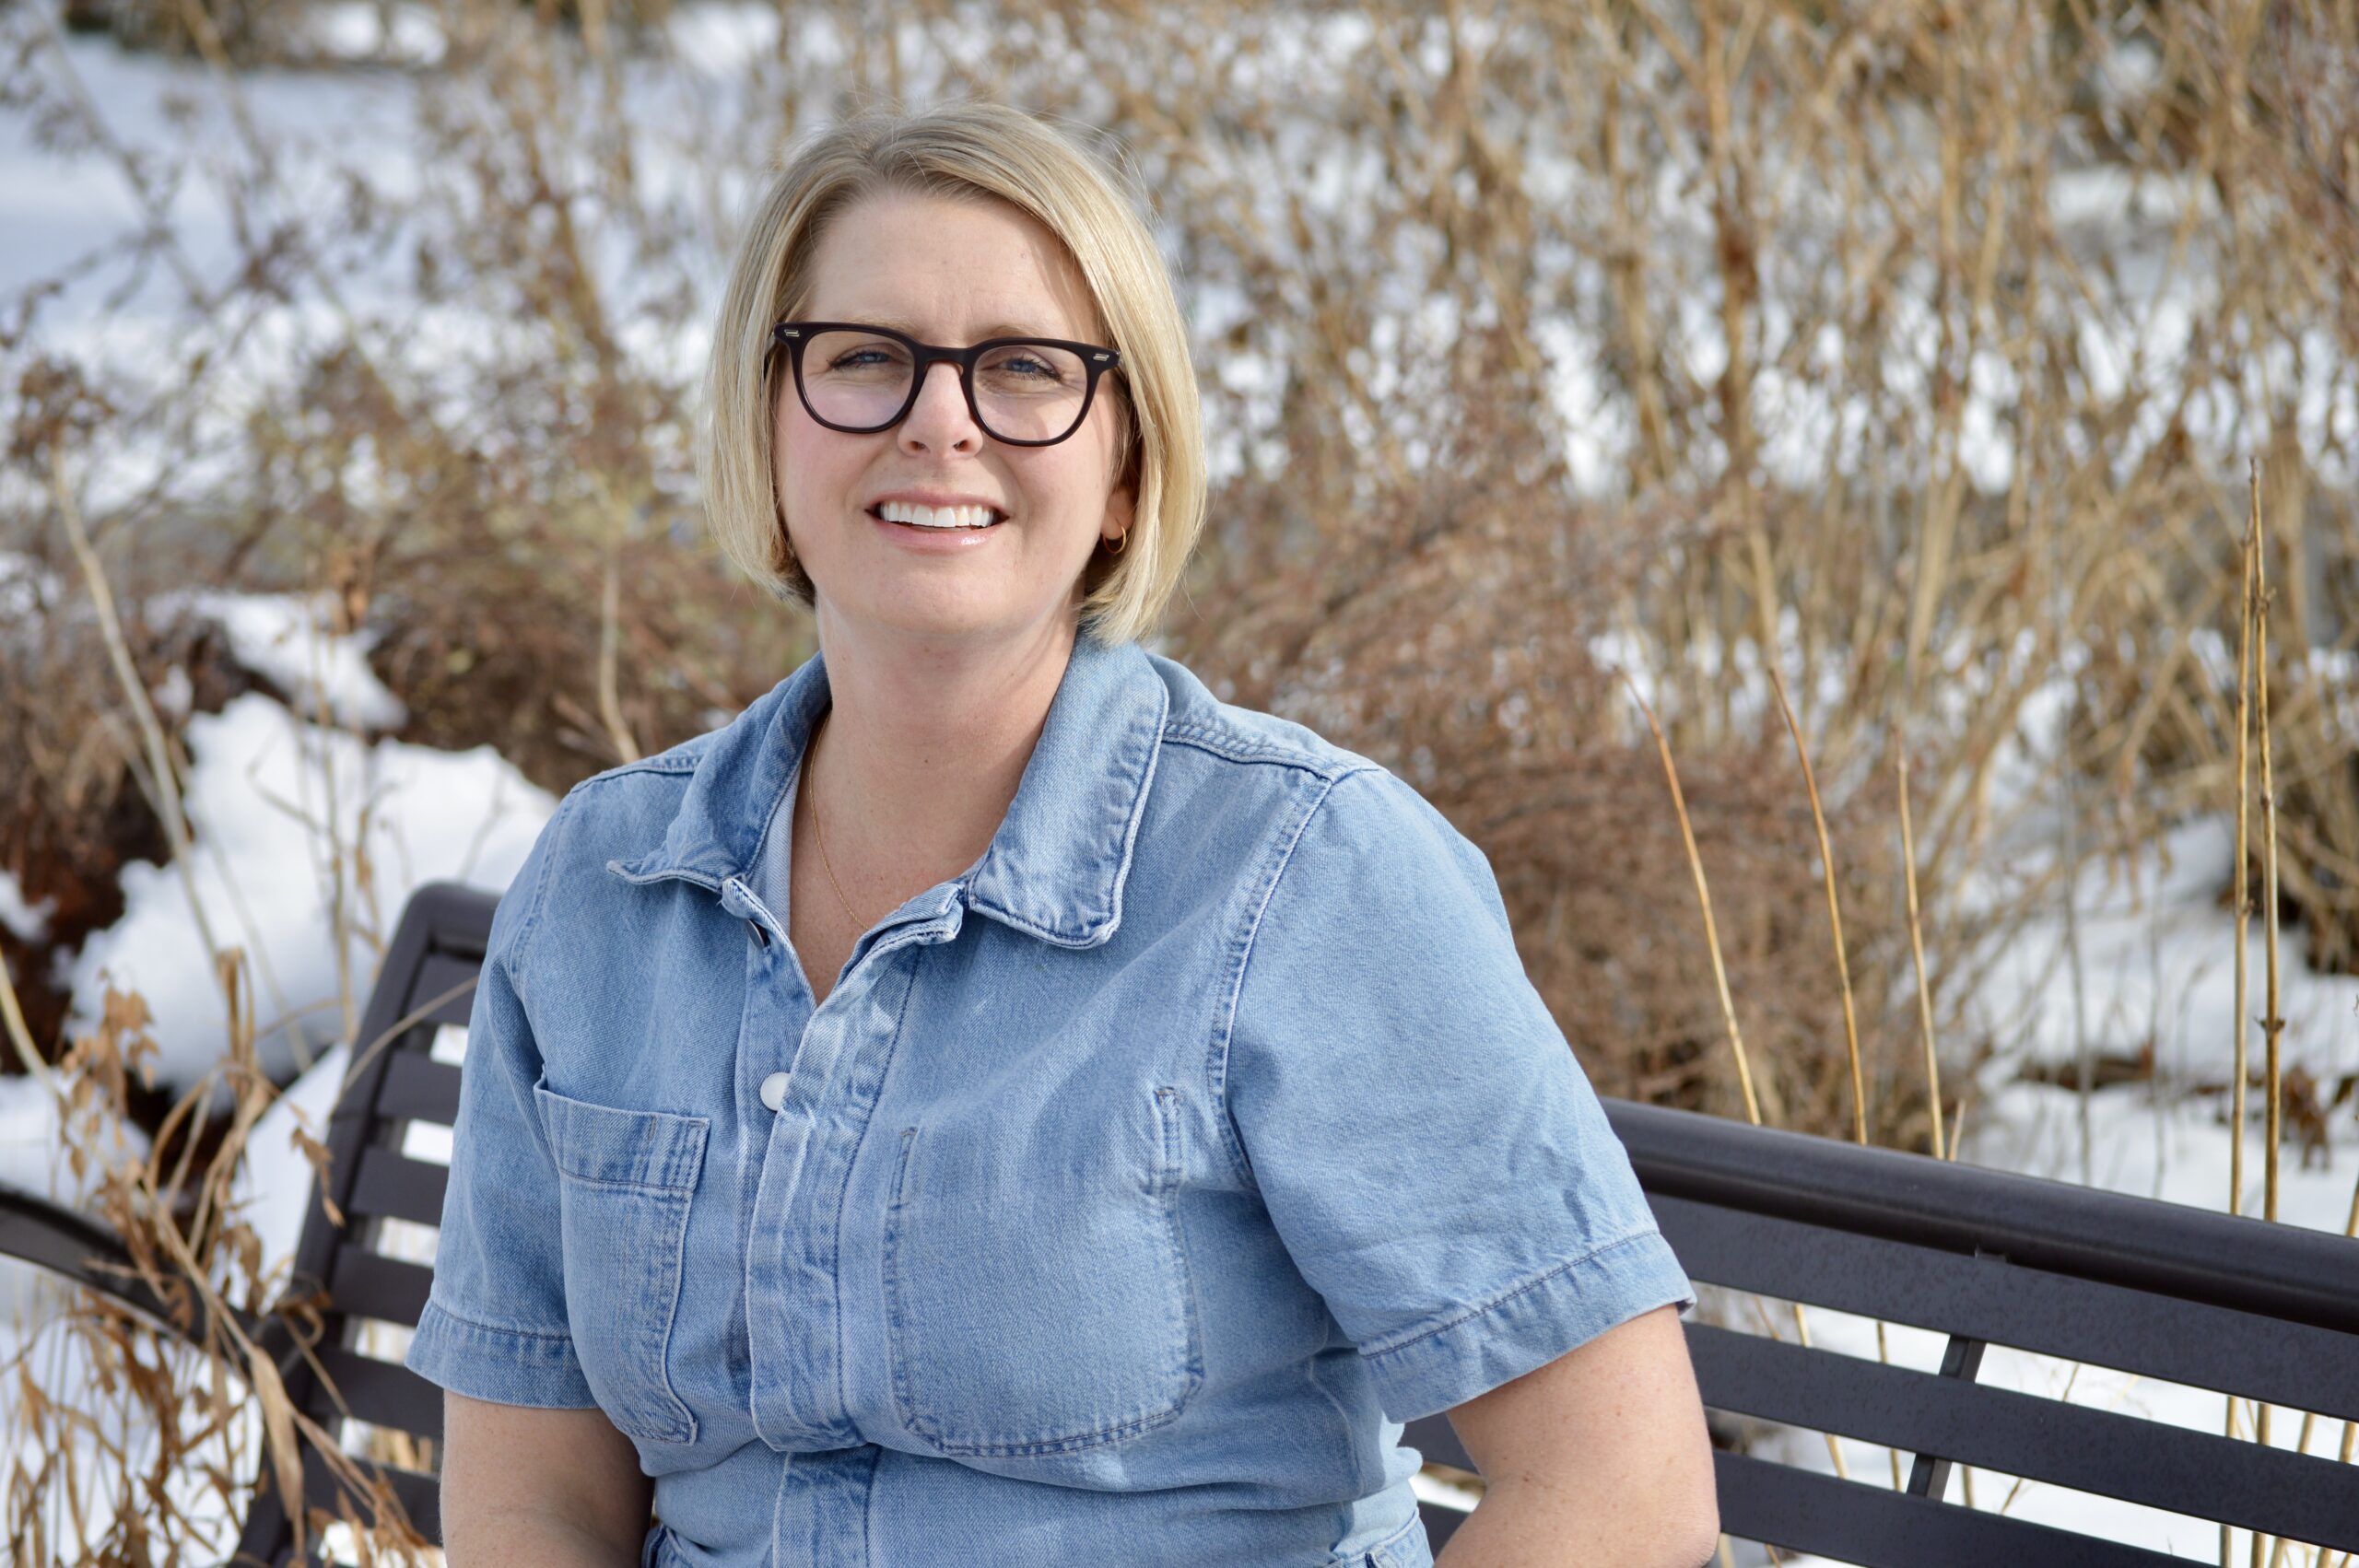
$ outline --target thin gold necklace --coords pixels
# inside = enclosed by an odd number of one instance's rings
[[[826,727],[827,720],[824,716],[818,728],[815,731],[811,746],[806,755],[804,769],[805,792],[809,795],[816,839],[820,852],[824,870],[847,917],[855,930],[862,930],[862,923],[853,909],[834,872],[826,847],[816,788],[816,755],[818,734]]]

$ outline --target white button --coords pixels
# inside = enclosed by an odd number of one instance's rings
[[[783,1104],[789,1082],[789,1073],[778,1071],[767,1076],[760,1084],[759,1096],[764,1106],[773,1112],[780,1111]]]

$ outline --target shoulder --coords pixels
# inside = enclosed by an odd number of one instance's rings
[[[666,779],[684,789],[687,777],[693,774],[704,754],[728,727],[726,723],[690,737],[662,752],[609,768],[580,780],[569,793],[577,794],[598,790],[601,787],[628,780],[644,788]]]
[[[1252,816],[1257,808],[1268,809],[1298,831],[1312,817],[1344,823],[1347,835],[1379,840],[1402,822],[1425,815],[1438,825],[1442,819],[1412,787],[1379,762],[1331,741],[1303,723],[1219,699],[1191,670],[1161,655],[1150,655],[1171,696],[1162,732],[1165,768],[1204,779],[1215,790],[1223,809]]]
[[[1312,873],[1356,862],[1397,869],[1444,868],[1487,884],[1492,878],[1486,858],[1416,789],[1382,764],[1332,742],[1302,723],[1221,700],[1187,667],[1161,655],[1149,654],[1171,697],[1162,733],[1164,755],[1158,766],[1198,786],[1180,789],[1191,809],[1207,805],[1249,819],[1259,818],[1284,838],[1275,846],[1292,881],[1308,880],[1292,867],[1307,855]]]
[[[543,908],[553,902],[573,906],[611,880],[603,871],[609,860],[641,853],[660,839],[677,810],[699,760],[721,731],[717,729],[697,735],[658,754],[601,771],[575,783],[558,802],[503,898],[492,936],[493,949],[518,963]]]
[[[587,855],[592,849],[607,845],[642,848],[650,825],[659,833],[674,813],[702,757],[725,729],[726,725],[695,735],[662,752],[598,772],[575,783],[561,801],[550,825],[552,833],[564,819],[569,842]]]
[[[1191,670],[1164,655],[1147,655],[1169,693],[1169,706],[1161,732],[1165,743],[1191,748],[1236,766],[1291,769],[1328,783],[1351,772],[1379,767],[1372,760],[1332,743],[1304,724],[1220,700]]]

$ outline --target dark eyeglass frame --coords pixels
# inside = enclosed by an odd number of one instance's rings
[[[770,348],[786,350],[797,394],[807,414],[822,427],[843,433],[862,435],[881,433],[898,427],[910,414],[933,364],[946,361],[958,367],[959,384],[972,419],[992,439],[1009,446],[1043,447],[1061,443],[1078,431],[1089,414],[1101,376],[1121,368],[1120,352],[1108,346],[1042,337],[1003,336],[986,339],[964,347],[926,344],[895,329],[862,322],[798,321],[778,322],[772,329]],[[983,418],[975,395],[971,374],[983,353],[993,349],[1022,345],[1055,348],[1077,355],[1086,372],[1084,394],[1073,425],[1060,435],[1044,439],[1024,439],[1002,436]],[[813,405],[804,381],[804,351],[811,336],[828,331],[852,332],[889,339],[905,346],[911,354],[914,365],[909,393],[899,410],[882,423],[865,426],[842,425],[820,415]]]

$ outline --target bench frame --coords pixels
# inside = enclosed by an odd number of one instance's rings
[[[1721,1449],[1715,1454],[1722,1528],[1732,1536],[1872,1565],[2009,1562],[2028,1568],[2157,1564],[2181,1559],[1944,1501],[1958,1462],[2342,1550],[2359,1549],[2359,1472],[2336,1461],[1977,1383],[1986,1346],[1996,1343],[2346,1420],[2359,1418],[2359,1242],[2321,1232],[1608,1098],[1607,1114],[1681,1262],[1695,1281],[1948,1334],[1939,1373],[1910,1370],[1697,1321],[1684,1325],[1707,1408],[1889,1445],[1913,1457],[1901,1492]],[[1442,1463],[1474,1469],[1441,1416],[1411,1422],[1406,1440]],[[1428,1504],[1429,1536],[1445,1539],[1458,1515]]]

